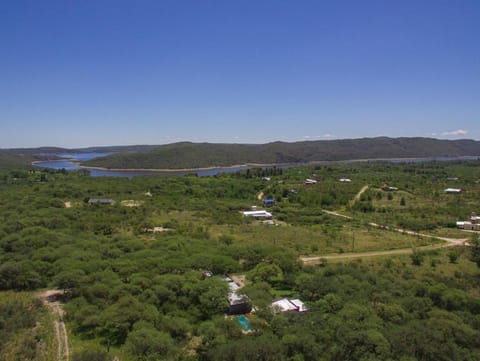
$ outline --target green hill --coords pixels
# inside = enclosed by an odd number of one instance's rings
[[[472,140],[442,140],[427,138],[395,138],[380,137],[372,138],[300,142],[291,143],[277,142],[265,144],[228,144],[194,143],[186,142],[163,145],[146,152],[123,152],[85,162],[84,165],[109,168],[128,169],[172,169],[229,166],[243,164],[270,164],[303,163],[322,161],[339,161],[343,160],[418,157],[440,157],[473,156],[480,155],[480,142]]]

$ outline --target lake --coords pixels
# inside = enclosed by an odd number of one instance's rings
[[[70,170],[79,170],[84,169],[89,171],[91,176],[97,177],[99,176],[122,177],[129,177],[159,175],[177,175],[196,174],[199,176],[213,176],[222,173],[232,173],[251,168],[250,166],[242,166],[227,168],[221,168],[223,167],[209,169],[190,171],[171,171],[167,172],[163,171],[132,171],[110,170],[106,170],[91,168],[84,168],[80,167],[75,163],[89,160],[100,157],[106,156],[112,153],[73,153],[69,154],[52,154],[52,156],[60,157],[65,159],[57,160],[34,162],[34,166],[59,170],[61,169]]]
[[[65,158],[60,160],[34,162],[35,166],[53,169],[78,170],[85,169],[89,171],[91,176],[129,177],[159,175],[177,175],[196,174],[199,176],[212,176],[223,173],[233,173],[253,167],[246,165],[234,167],[221,167],[209,169],[203,169],[191,171],[134,171],[106,170],[90,168],[81,168],[75,163],[109,155],[110,153],[72,153],[70,154],[54,154],[55,156]],[[459,157],[441,157],[419,158],[404,158],[369,160],[324,161],[307,164],[287,164],[277,165],[277,168],[287,168],[295,166],[310,165],[324,165],[338,163],[375,162],[380,161],[396,163],[416,163],[432,161],[440,161],[479,160],[479,156],[461,156]]]

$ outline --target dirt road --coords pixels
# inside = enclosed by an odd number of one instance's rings
[[[348,259],[363,258],[379,256],[400,255],[413,253],[413,248],[404,248],[400,249],[381,251],[334,254],[319,256],[315,256],[311,257],[303,256],[300,257],[301,262],[305,265],[316,265],[321,264],[322,260],[333,260]],[[467,238],[460,239],[435,236],[398,228],[392,228],[387,226],[383,226],[372,222],[368,224],[373,227],[374,227],[410,235],[440,240],[445,241],[445,243],[434,245],[424,246],[415,248],[418,251],[425,251],[457,246],[464,246],[468,240]],[[326,213],[335,216],[350,220],[354,218],[340,214],[333,211],[322,210]]]
[[[41,292],[38,296],[49,309],[53,317],[53,325],[56,339],[57,347],[57,361],[69,361],[69,355],[68,336],[67,332],[63,318],[64,312],[61,304],[58,300],[59,296],[63,295],[63,291],[59,290],[46,290],[48,291]]]
[[[304,265],[317,265],[322,263],[322,260],[339,260],[346,259],[344,260],[352,259],[373,257],[384,256],[389,256],[409,254],[413,254],[414,248],[403,248],[399,249],[380,251],[364,252],[354,253],[330,254],[331,255],[309,257],[301,256],[300,259]],[[464,240],[450,240],[452,241],[443,244],[426,246],[418,247],[414,250],[418,251],[425,251],[439,249],[443,248],[463,245]]]
[[[354,201],[356,201],[360,200],[361,195],[368,190],[369,186],[367,185],[365,185],[357,194],[354,198]]]

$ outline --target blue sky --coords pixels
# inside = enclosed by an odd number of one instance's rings
[[[216,142],[259,143],[277,140],[287,141],[384,136],[424,136],[449,139],[468,138],[480,140],[480,0],[340,0],[336,1],[190,0],[57,0],[16,0],[2,2],[0,17],[0,148],[50,145],[72,147],[96,145],[161,144],[183,140]]]

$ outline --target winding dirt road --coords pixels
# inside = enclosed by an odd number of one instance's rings
[[[411,254],[415,250],[412,248],[404,248],[400,249],[397,249],[382,251],[360,252],[356,253],[350,253],[332,254],[321,256],[301,256],[300,261],[305,265],[317,265],[322,263],[322,260],[334,260],[363,258],[381,256]],[[457,239],[459,238],[451,238],[435,236],[416,232],[414,231],[397,228],[392,228],[387,226],[383,226],[372,222],[368,224],[373,227],[374,227],[415,236],[440,240],[444,241],[445,243],[434,245],[423,246],[415,248],[416,251],[425,251],[465,245],[468,240],[467,238]],[[350,220],[354,218],[333,211],[323,210],[324,213],[334,216]]]
[[[70,356],[68,342],[68,336],[65,324],[63,321],[64,312],[61,304],[58,300],[59,296],[63,294],[63,291],[59,290],[46,290],[48,291],[41,292],[38,296],[48,308],[53,316],[53,323],[57,346],[57,361],[69,361]]]
[[[361,189],[354,198],[354,201],[356,201],[360,200],[361,195],[368,190],[369,186],[368,184],[361,188]]]

